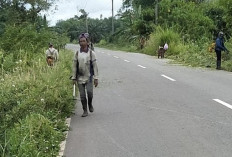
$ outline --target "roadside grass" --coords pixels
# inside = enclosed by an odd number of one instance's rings
[[[158,47],[164,45],[165,42],[167,42],[169,46],[168,50],[165,53],[165,58],[171,59],[170,63],[176,63],[187,66],[207,68],[214,69],[216,68],[216,54],[214,48],[210,53],[209,48],[213,41],[207,41],[205,38],[199,39],[200,40],[195,42],[191,41],[185,41],[181,40],[181,36],[171,29],[164,29],[158,26],[155,31],[151,34],[149,39],[146,42],[145,46],[143,50],[138,50],[139,43],[136,45],[131,44],[131,45],[124,46],[120,45],[110,44],[105,41],[101,41],[97,46],[107,48],[113,50],[118,50],[130,52],[137,52],[142,53],[153,56],[157,56]],[[232,72],[232,38],[225,43],[226,47],[230,50],[230,54],[226,54],[223,50],[222,53],[222,61],[221,65],[222,69],[228,71]]]
[[[52,68],[47,66],[45,61],[44,54],[36,54],[30,62],[30,66],[26,65],[28,61],[22,59],[22,61],[12,68],[12,72],[2,73],[0,83],[1,92],[0,97],[0,156],[4,157],[9,156],[38,156],[42,157],[49,156],[57,156],[59,151],[59,145],[65,136],[63,132],[68,129],[65,124],[65,119],[71,115],[74,109],[74,103],[72,99],[72,86],[69,78],[71,74],[71,67],[73,54],[68,51],[60,51],[60,61]]]

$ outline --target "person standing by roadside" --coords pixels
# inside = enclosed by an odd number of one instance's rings
[[[59,57],[58,51],[54,48],[52,43],[49,43],[49,47],[46,51],[46,61],[49,67],[50,66],[54,66],[55,62],[57,62]]]
[[[143,49],[145,44],[145,37],[143,36],[141,36],[140,41],[140,49]]]
[[[223,32],[219,32],[218,36],[216,40],[215,50],[217,58],[216,67],[217,70],[220,70],[221,68],[221,51],[226,51],[228,54],[229,52],[225,46],[224,45],[224,34]]]
[[[88,39],[88,35],[84,33],[83,33],[79,36],[79,40],[80,50],[75,53],[73,63],[73,74],[71,79],[73,80],[73,84],[78,84],[79,92],[83,110],[82,118],[88,116],[87,105],[88,103],[89,112],[93,112],[94,110],[92,103],[93,95],[93,83],[96,88],[98,85],[98,69],[97,65],[95,52],[89,48]],[[87,94],[86,96],[86,92],[87,90]]]

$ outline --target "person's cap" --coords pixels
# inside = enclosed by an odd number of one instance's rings
[[[84,33],[87,38],[89,37],[89,33]]]
[[[79,35],[79,39],[82,38],[86,38],[86,40],[89,36],[89,34],[87,33],[82,33]]]
[[[219,33],[219,36],[223,36],[224,34],[221,30]]]

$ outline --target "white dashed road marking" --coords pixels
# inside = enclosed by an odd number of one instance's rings
[[[231,109],[232,109],[232,105],[229,104],[221,100],[217,99],[212,99],[215,101]]]
[[[123,61],[128,62],[129,62],[131,61],[125,60]]]
[[[147,68],[141,65],[137,65],[142,68]]]
[[[114,56],[114,58],[120,58],[118,56]]]
[[[165,75],[160,75],[172,81],[176,81],[176,80],[169,77]]]

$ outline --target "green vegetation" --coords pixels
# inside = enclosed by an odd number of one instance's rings
[[[0,4],[0,90],[0,156],[50,156],[57,156],[59,149],[59,144],[64,138],[63,132],[67,129],[65,125],[65,119],[70,116],[74,109],[74,103],[72,100],[72,89],[69,78],[71,74],[71,69],[72,53],[63,49],[66,43],[70,42],[77,43],[77,36],[81,33],[87,31],[86,24],[86,20],[88,23],[88,31],[91,37],[91,41],[99,46],[120,50],[142,53],[150,55],[157,55],[158,46],[163,46],[166,41],[169,47],[164,57],[172,59],[176,62],[190,66],[197,66],[215,68],[216,57],[214,51],[209,52],[209,47],[215,40],[219,31],[225,32],[226,47],[231,51],[230,54],[222,53],[222,68],[228,71],[232,71],[232,38],[231,40],[232,28],[231,18],[232,10],[232,0],[124,0],[122,6],[114,20],[114,30],[112,33],[112,18],[104,18],[95,19],[89,18],[87,13],[82,9],[80,10],[81,14],[65,21],[60,21],[53,27],[49,27],[45,16],[40,16],[41,11],[47,11],[56,0],[45,1],[41,0],[25,1],[27,0],[15,1],[2,0]],[[61,59],[55,67],[51,68],[47,67],[44,53],[48,46],[48,42],[52,42],[59,51]],[[145,44],[143,49],[140,49],[140,38],[145,38]]]
[[[125,0],[114,21],[115,29],[113,35],[111,31],[111,18],[99,19],[92,19],[87,17],[87,13],[82,10],[82,16],[76,16],[66,21],[59,21],[56,26],[60,28],[64,32],[70,33],[70,39],[77,36],[78,33],[86,31],[85,25],[86,19],[89,21],[89,31],[92,37],[92,41],[100,46],[110,48],[143,53],[151,55],[157,55],[157,50],[159,46],[163,46],[166,41],[169,45],[169,49],[165,56],[187,65],[206,67],[204,66],[215,68],[216,61],[215,52],[213,51],[212,53],[208,51],[209,47],[215,40],[219,31],[224,31],[226,41],[225,46],[232,52],[231,33],[232,35],[231,18],[231,7],[232,0],[151,0],[147,1],[139,0]],[[232,65],[231,53],[227,56],[224,52],[222,58],[223,58],[222,67],[225,70],[231,71],[231,63]],[[142,37],[146,38],[145,48],[141,50],[139,41]]]
[[[74,103],[72,99],[72,87],[70,83],[69,77],[71,73],[71,63],[72,53],[61,51],[60,56],[62,60],[53,68],[47,67],[43,54],[36,56],[32,62],[31,67],[24,68],[24,60],[18,63],[14,68],[13,72],[5,74],[1,77],[0,86],[1,90],[0,99],[1,116],[0,121],[1,125],[0,126],[1,156],[12,156],[16,155],[23,156],[50,156],[56,156],[59,149],[59,144],[64,137],[63,132],[66,128],[64,122],[65,118],[71,114],[74,108]]]
[[[62,49],[68,41],[67,34],[60,32],[56,32],[54,28],[48,27],[46,19],[39,16],[39,11],[48,9],[51,4],[40,0],[28,1],[2,1],[0,4],[0,64],[1,67],[0,72],[0,148],[0,156],[28,156],[32,157],[37,156],[46,157],[57,156],[59,151],[59,145],[65,136],[63,131],[68,130],[64,120],[73,113],[74,107],[74,103],[72,99],[72,87],[69,78],[71,74],[71,65],[73,54]],[[59,51],[61,59],[54,68],[47,67],[45,59],[45,51],[48,47],[48,42],[52,42]],[[26,5],[32,7],[28,9]]]

